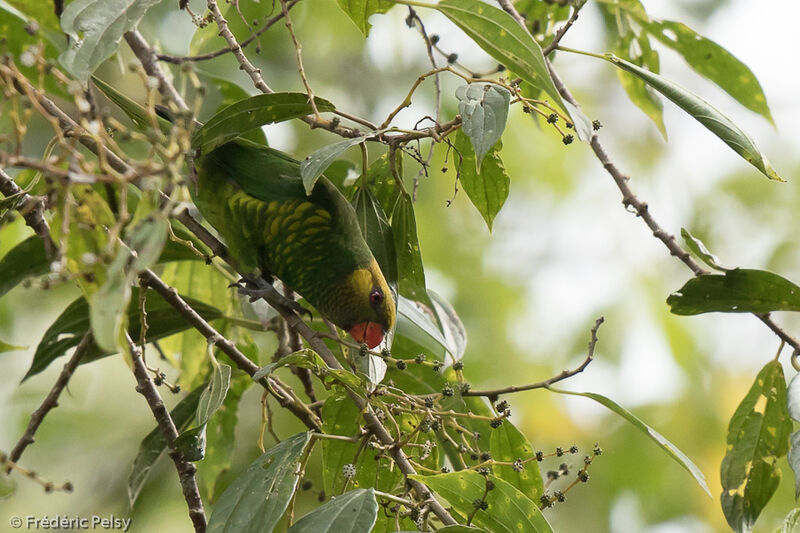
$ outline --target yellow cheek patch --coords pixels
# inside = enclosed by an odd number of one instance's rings
[[[367,269],[357,269],[349,276],[347,282],[350,287],[352,287],[357,294],[368,294],[372,287],[372,273]]]

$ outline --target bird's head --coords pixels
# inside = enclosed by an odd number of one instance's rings
[[[337,325],[346,329],[357,342],[366,343],[370,349],[378,346],[382,341],[386,333],[390,331],[395,325],[395,303],[388,285],[376,261],[373,259],[367,267],[357,269],[347,277],[342,298],[346,311]]]

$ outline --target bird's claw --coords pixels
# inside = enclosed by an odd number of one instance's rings
[[[239,294],[247,296],[251,303],[268,296],[282,305],[292,310],[301,316],[306,316],[310,319],[314,318],[312,312],[297,302],[282,295],[271,285],[262,280],[254,281],[246,278],[242,278],[237,282],[229,285],[230,289],[236,287]]]

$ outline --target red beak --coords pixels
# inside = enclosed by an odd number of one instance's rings
[[[369,348],[371,349],[379,345],[382,341],[384,337],[384,333],[383,328],[380,324],[372,322],[365,322],[357,324],[350,329],[349,332],[354,339],[360,343],[366,343]]]

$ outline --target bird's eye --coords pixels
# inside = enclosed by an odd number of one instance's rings
[[[372,290],[369,296],[370,303],[374,308],[382,304],[384,300],[384,296],[380,289],[377,288]]]

